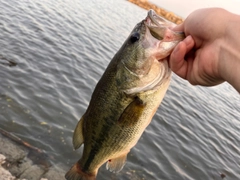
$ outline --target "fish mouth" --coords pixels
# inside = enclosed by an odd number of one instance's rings
[[[166,29],[168,29],[175,26],[173,23],[163,18],[157,14],[156,14],[154,10],[149,10],[147,16],[144,21],[144,23],[149,34],[150,35],[157,40],[159,46],[163,46],[159,44],[166,42],[165,35],[166,37]],[[157,59],[158,61],[161,65],[161,71],[160,69],[158,76],[150,83],[152,84],[148,84],[145,88],[151,88],[155,86],[157,86],[163,83],[168,79],[169,79],[171,74],[171,70],[169,66],[167,58],[170,53],[170,50],[168,55],[164,53],[162,53],[166,55],[162,56],[161,56]],[[176,34],[182,34],[182,32],[176,32]],[[177,41],[180,41],[176,39],[174,39]]]
[[[169,24],[170,26],[170,22],[162,18],[158,15],[156,14],[154,10],[153,11],[152,9],[148,11],[148,16],[147,14],[146,20],[145,18],[148,27],[152,27],[167,26],[164,24]]]
[[[171,30],[175,25],[175,24],[165,19],[157,14],[156,13],[153,9],[149,10],[147,16],[144,21],[145,24],[149,29],[152,36],[159,40],[170,41],[178,41],[182,40],[185,36],[184,32],[176,32]],[[172,37],[173,38],[168,40],[166,39],[165,38],[167,29],[169,31],[171,31]]]
[[[164,39],[166,29],[174,26],[174,24],[168,21],[157,14],[156,13],[154,10],[150,9],[148,12],[147,16],[144,21],[143,21],[145,25],[147,30],[146,29],[146,34],[148,34],[154,38],[158,43],[156,44],[160,44]],[[162,57],[158,59],[159,62],[166,61],[166,62],[163,62],[164,65],[167,70],[170,71],[170,69],[167,62],[167,60],[166,56],[165,58]],[[169,73],[168,71],[167,74]]]
[[[151,35],[155,38],[159,40],[162,40],[163,38],[164,31],[166,28],[168,23],[168,26],[172,26],[169,22],[157,15],[154,10],[150,9],[152,10],[149,10],[147,16],[144,21],[145,25],[147,26],[150,31]]]

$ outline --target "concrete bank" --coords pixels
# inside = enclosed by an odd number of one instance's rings
[[[29,148],[27,143],[22,145],[13,139],[6,136],[0,133],[0,180],[65,180],[64,176],[65,172],[61,169],[57,168],[49,163],[47,155],[40,150],[36,148]]]

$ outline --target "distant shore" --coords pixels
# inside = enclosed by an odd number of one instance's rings
[[[156,5],[149,2],[147,1],[149,0],[128,0],[128,1],[137,5],[142,8],[146,9],[147,10],[153,9],[157,14],[172,22],[176,24],[179,24],[183,22],[183,19],[182,18],[178,16],[173,13],[166,10],[157,6]]]

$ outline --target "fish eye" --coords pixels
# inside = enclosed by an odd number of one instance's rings
[[[136,32],[132,34],[130,38],[131,43],[134,43],[140,39],[140,34],[137,32]]]

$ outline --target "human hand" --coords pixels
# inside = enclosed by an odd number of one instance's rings
[[[228,53],[224,45],[229,46],[227,38],[232,38],[231,33],[227,32],[229,26],[228,22],[234,19],[238,18],[237,21],[239,21],[239,17],[223,9],[215,8],[211,8],[207,9],[201,9],[197,10],[190,14],[182,24],[177,26],[172,30],[177,31],[183,31],[187,37],[175,47],[169,58],[169,63],[171,70],[181,77],[187,80],[194,85],[198,85],[211,86],[219,84],[226,80],[230,74],[230,67],[227,69],[223,66],[231,66],[225,63],[228,58],[229,51]],[[240,39],[236,44],[240,45]],[[226,73],[229,74],[227,77]],[[240,56],[238,56],[239,61]]]

